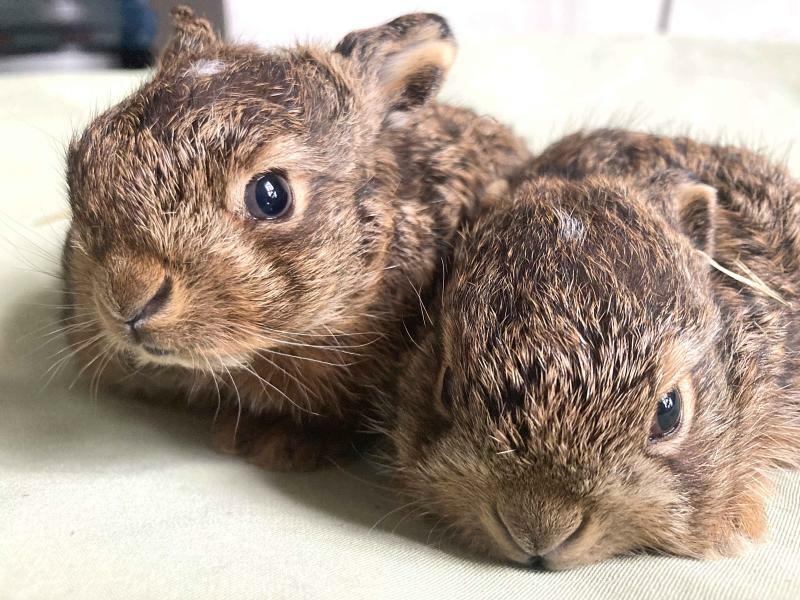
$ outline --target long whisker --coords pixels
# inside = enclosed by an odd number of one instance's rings
[[[413,500],[413,501],[395,508],[389,511],[385,514],[379,519],[369,528],[368,533],[370,533],[381,523],[387,518],[392,515],[402,510],[405,510],[419,505],[422,502],[419,500]]]
[[[45,384],[41,391],[43,391],[52,380],[61,368],[73,357],[84,350],[88,349],[92,345],[97,342],[102,338],[102,334],[97,334],[85,340],[79,346],[73,347],[68,346],[58,352],[54,356],[63,352],[68,352],[66,354],[52,364],[45,372],[42,376],[45,376],[52,371],[52,374]]]
[[[331,457],[327,459],[334,467],[348,477],[360,483],[381,491],[389,493],[393,497],[396,492],[394,489],[389,487],[380,485],[358,476],[350,472],[345,469]]]
[[[89,367],[97,361],[100,357],[105,355],[105,352],[100,352],[93,358],[89,361],[80,369],[75,377],[68,387],[67,389],[71,390],[82,375]]]
[[[240,367],[255,377],[261,384],[262,388],[267,395],[269,394],[264,386],[265,384],[277,392],[291,404],[301,411],[313,415],[318,416],[318,413],[312,411],[299,405],[293,400],[283,391],[269,381],[259,376],[256,372],[246,365]]]
[[[352,366],[357,363],[334,363],[314,358],[291,354],[283,353],[273,349],[269,349],[265,348],[255,354],[263,357],[262,352],[268,352],[275,355],[282,356],[286,358],[309,362],[328,366],[339,367],[347,367]]]
[[[237,402],[237,416],[235,425],[234,430],[234,441],[237,436],[242,414],[242,403],[240,394],[234,378],[227,367],[223,363],[223,367],[229,378],[233,387],[236,396]]]
[[[363,332],[340,332],[336,334],[332,333],[328,329],[328,333],[312,332],[293,332],[272,328],[264,327],[264,329],[270,332],[285,335],[292,337],[311,337],[315,338],[330,337],[334,338],[341,337],[355,337],[369,335],[374,335],[380,337],[385,337],[386,334],[382,332],[367,331]]]
[[[203,356],[208,368],[208,372],[211,376],[216,390],[217,396],[217,406],[214,414],[213,421],[216,423],[218,417],[222,406],[222,402],[221,393],[218,380],[216,374],[212,368],[209,360],[207,357]]]
[[[292,374],[268,357],[260,355],[259,358],[263,359],[274,368],[282,373],[301,388],[308,400],[309,394],[317,397],[317,393],[304,383],[296,376]]]
[[[100,383],[101,381],[102,375],[114,358],[114,349],[109,345],[102,353],[106,356],[99,363],[91,379],[89,388],[90,392],[90,398],[91,396],[96,404],[99,400]]]
[[[244,332],[264,341],[279,346],[290,346],[313,349],[330,352],[334,352],[359,357],[364,355],[353,352],[349,349],[355,348],[364,347],[374,342],[373,341],[359,345],[353,345],[349,346],[339,345],[312,344],[305,342],[300,342],[286,339],[271,337],[264,334],[264,331],[270,332],[265,327],[262,331],[254,327],[242,327],[241,325],[234,328],[231,326],[227,326],[223,329],[233,337],[239,336]]]
[[[41,343],[25,354],[26,358],[32,356],[45,347],[61,339],[59,335],[89,329],[97,323],[93,322],[88,322],[65,327],[41,335],[38,337],[46,337],[45,341]],[[48,357],[53,358],[63,351],[63,349]],[[20,342],[24,340],[24,337],[17,341]]]

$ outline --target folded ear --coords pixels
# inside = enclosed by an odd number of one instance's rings
[[[343,38],[336,47],[335,51],[355,63],[364,76],[376,87],[388,114],[398,111],[407,112],[425,104],[436,95],[455,57],[456,45],[450,29],[444,18],[436,14],[416,13],[402,16],[379,27],[352,32]]]
[[[171,14],[175,31],[167,43],[160,57],[159,64],[163,67],[179,60],[184,57],[189,57],[198,55],[217,45],[220,41],[208,20],[196,16],[191,8],[181,4],[171,9]]]
[[[717,193],[714,187],[700,183],[682,183],[677,185],[674,191],[674,200],[680,226],[695,247],[710,255],[713,251],[714,230],[717,201]]]

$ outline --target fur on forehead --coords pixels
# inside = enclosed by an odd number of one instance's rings
[[[380,26],[352,32],[339,42],[332,53],[320,50],[314,59],[328,71],[336,71],[343,68],[350,73],[339,79],[337,87],[346,88],[348,84],[364,87],[374,111],[386,122],[393,125],[405,123],[407,114],[424,105],[434,98],[454,60],[456,46],[449,24],[440,15],[425,13],[414,13],[399,17]],[[215,35],[208,21],[195,16],[190,8],[182,6],[172,10],[175,32],[161,57],[160,64],[162,72],[177,64],[187,66],[187,72],[200,77],[213,75],[221,71],[226,57],[235,58],[238,49],[248,53],[257,52],[253,47],[226,45]]]
[[[713,323],[713,315],[705,313],[692,275],[669,268],[679,255],[690,253],[689,244],[674,249],[659,227],[668,226],[647,212],[620,213],[600,203],[612,204],[627,191],[625,185],[600,179],[580,185],[543,181],[537,186],[540,200],[530,195],[504,210],[491,212],[477,223],[473,233],[458,253],[443,303],[449,308],[440,319],[443,355],[470,358],[453,367],[474,386],[472,392],[464,390],[464,398],[483,404],[491,421],[501,426],[510,414],[515,416],[509,430],[557,427],[547,406],[563,406],[567,397],[575,416],[585,411],[590,418],[584,424],[595,432],[589,439],[605,439],[591,413],[598,397],[620,408],[614,418],[631,418],[633,427],[650,418],[650,399],[664,382],[694,364],[711,342],[703,326]],[[640,406],[635,397],[644,394],[649,401]],[[521,247],[514,242],[524,238],[532,242]],[[619,247],[608,249],[610,239],[619,241]],[[565,238],[564,220],[572,219]],[[599,191],[587,200],[586,190]],[[575,198],[584,198],[581,208]]]
[[[285,133],[302,137],[301,142],[318,152],[334,153],[339,163],[363,152],[383,124],[397,125],[407,121],[397,117],[427,103],[433,97],[453,59],[454,45],[447,22],[436,15],[416,14],[403,16],[382,26],[349,34],[333,52],[313,45],[263,51],[255,47],[224,43],[215,35],[209,23],[185,7],[174,8],[175,32],[166,48],[153,78],[131,97],[102,116],[85,134],[79,154],[89,156],[88,146],[105,147],[104,155],[126,154],[152,133],[153,142],[186,143],[185,154],[190,155],[200,144],[207,152],[229,157],[237,145],[255,146],[255,139],[267,139]]]
[[[71,144],[69,166],[71,184],[101,191],[110,186],[124,186],[129,194],[141,189],[142,197],[163,197],[164,187],[199,178],[213,185],[232,171],[252,169],[266,152],[276,157],[276,166],[301,165],[302,170],[326,170],[335,162],[340,177],[355,167],[357,154],[372,138],[368,118],[354,127],[352,120],[359,99],[349,92],[346,72],[332,61],[329,54],[312,47],[266,53],[241,47],[219,47],[214,54],[164,66],[134,94],[99,117]],[[101,180],[92,180],[98,169],[109,175]]]
[[[339,56],[322,47],[298,45],[290,48],[260,48],[253,45],[227,43],[218,38],[208,20],[196,16],[189,7],[179,6],[172,10],[175,30],[163,52],[153,79],[131,100],[130,104],[142,103],[145,114],[139,127],[150,127],[149,121],[160,119],[169,127],[173,124],[177,115],[206,108],[214,112],[207,117],[221,123],[226,116],[234,119],[238,127],[263,115],[283,121],[304,119],[318,127],[328,124],[346,123],[351,116],[354,102],[359,95],[360,82]]]
[[[682,240],[669,235],[670,225],[643,202],[637,202],[639,192],[628,181],[597,178],[579,184],[547,179],[538,180],[518,193],[517,201],[490,212],[475,222],[466,242],[458,248],[447,294],[451,301],[460,304],[466,322],[482,322],[475,313],[489,306],[497,323],[504,323],[504,329],[514,328],[515,315],[529,315],[533,320],[544,310],[569,315],[587,324],[590,317],[612,312],[620,317],[626,314],[648,317],[647,321],[658,322],[677,304],[690,301],[692,279],[708,270],[694,253],[688,239]],[[673,266],[678,258],[697,259],[698,273],[676,270]],[[609,289],[626,290],[631,293],[609,296]],[[514,242],[523,238],[528,241],[523,246]],[[547,318],[559,318],[559,314],[550,314]]]

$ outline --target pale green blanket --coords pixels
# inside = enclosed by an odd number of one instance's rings
[[[208,423],[175,411],[90,395],[78,385],[70,391],[71,374],[58,375],[45,388],[45,371],[59,356],[60,340],[41,346],[54,328],[57,281],[39,271],[56,271],[58,250],[64,226],[63,146],[73,128],[132,88],[136,75],[94,74],[0,78],[0,468],[0,598],[410,598],[705,598],[800,598],[800,475],[782,475],[771,511],[772,540],[741,559],[710,562],[647,556],[615,560],[565,573],[538,572],[466,558],[440,544],[440,531],[405,518],[390,494],[360,480],[361,466],[310,474],[276,475],[257,470],[243,461],[215,454],[208,445]],[[512,122],[537,147],[578,126],[612,124],[745,142],[785,157],[800,175],[800,153],[789,148],[800,132],[800,47],[652,39],[543,39],[464,46],[444,96]]]

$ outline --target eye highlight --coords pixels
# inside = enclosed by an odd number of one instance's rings
[[[275,171],[269,171],[253,179],[245,188],[245,202],[248,213],[254,218],[260,220],[275,220],[289,215],[293,205],[293,196],[291,188],[284,176]]]
[[[681,395],[677,389],[672,389],[661,397],[657,404],[655,414],[651,426],[649,437],[650,442],[656,442],[668,437],[676,431],[681,425],[683,410],[683,405]]]

